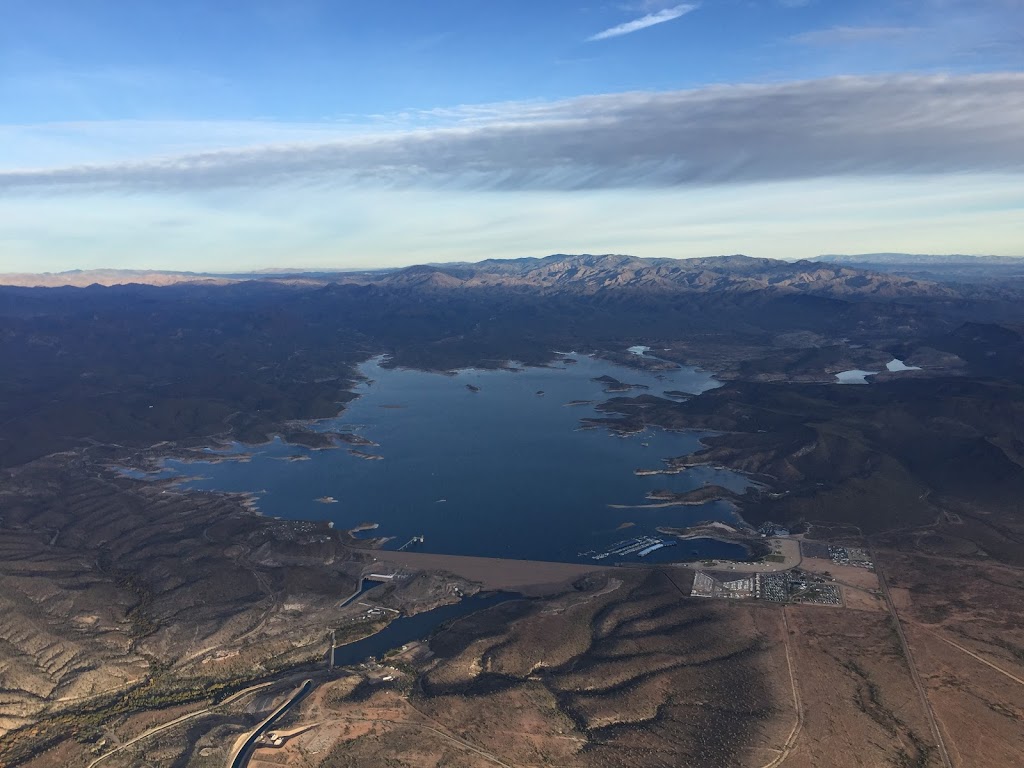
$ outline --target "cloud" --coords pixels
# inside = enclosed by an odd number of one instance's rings
[[[810,45],[823,45],[852,44],[870,42],[900,40],[924,31],[920,27],[900,26],[834,26],[829,28],[812,30],[795,35],[791,39],[795,42]]]
[[[926,176],[887,180],[834,179],[702,188],[604,190],[578,193],[540,192],[485,195],[468,191],[402,190],[338,190],[267,188],[207,196],[157,195],[31,196],[0,201],[4,214],[0,232],[0,272],[51,271],[79,268],[121,267],[205,271],[242,271],[266,267],[360,268],[579,252],[685,257],[737,252],[779,258],[809,258],[842,248],[849,252],[947,252],[1022,255],[1021,177],[962,175],[938,184]],[[166,227],[167,219],[177,219],[183,226]]]
[[[184,154],[162,159],[0,172],[0,193],[93,189],[126,192],[162,191],[183,192],[290,184],[333,184],[362,188],[414,188],[480,190],[561,190],[672,187],[833,177],[857,177],[974,172],[1024,174],[1024,142],[1020,142],[1020,125],[1024,125],[1024,72],[965,76],[843,77],[780,84],[723,86],[672,92],[607,94],[546,103],[508,104],[454,112],[446,126],[345,137],[337,140],[299,142]]]
[[[681,4],[673,7],[664,9],[602,31],[588,38],[589,42],[598,41],[621,36],[676,19],[698,8],[697,4]]]

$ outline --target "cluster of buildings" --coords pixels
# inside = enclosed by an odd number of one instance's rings
[[[842,606],[843,602],[840,587],[827,577],[797,569],[774,573],[756,573],[740,578],[723,578],[724,574],[702,571],[695,572],[691,596],[700,597],[743,599],[751,598],[778,603],[804,603]]]
[[[806,603],[842,606],[843,602],[839,586],[831,582],[830,578],[796,569],[780,573],[757,574],[755,581],[755,597],[766,601],[784,603]]]
[[[782,573],[756,574],[755,597],[766,601],[784,603],[789,602],[788,574]]]
[[[797,567],[785,571],[755,573],[743,578],[721,571],[696,571],[691,596],[702,597],[751,598],[777,603],[796,603],[841,606],[845,605],[842,587],[831,574],[819,565],[808,563],[807,568]],[[826,542],[801,539],[799,543],[802,559],[829,561],[837,566],[849,566],[875,572],[875,565],[867,548],[831,544]],[[781,527],[767,521],[757,529],[762,535],[783,536]],[[847,571],[849,578],[856,578]]]
[[[832,545],[828,545],[829,557],[834,564],[841,565],[846,565],[863,568],[874,572],[874,564],[866,550],[862,548],[846,547]]]
[[[396,609],[383,607],[362,602],[357,603],[365,609],[361,612],[350,617],[349,621],[353,623],[363,621],[377,621],[382,620],[390,614],[397,616],[401,613]]]
[[[695,571],[694,582],[691,591],[691,596],[699,597],[726,598],[740,599],[754,596],[755,584],[755,575],[737,579],[733,578],[724,580],[704,571]]]

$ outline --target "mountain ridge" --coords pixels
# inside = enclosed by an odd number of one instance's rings
[[[847,254],[821,254],[813,260],[826,263],[863,264],[878,264],[882,263],[928,265],[934,266],[955,264],[960,265],[1024,265],[1024,256],[1008,256],[973,254],[919,254],[896,252],[879,252],[875,253]]]
[[[157,286],[184,284],[223,285],[250,282],[283,285],[361,285],[402,292],[438,292],[535,291],[542,295],[558,293],[598,295],[614,291],[668,295],[722,294],[811,295],[842,299],[954,299],[977,296],[980,288],[967,289],[922,277],[840,263],[811,260],[791,261],[735,255],[679,259],[638,257],[622,254],[554,254],[542,257],[415,265],[403,268],[349,272],[333,271],[308,272],[266,271],[247,273],[178,272],[138,270],[77,270],[61,273],[0,275],[0,285],[23,287],[77,287],[137,284]]]
[[[648,259],[617,254],[595,255],[587,254],[571,255],[559,254],[536,259],[490,260],[474,264],[422,265],[402,269],[382,276],[376,284],[396,288],[427,287],[445,290],[496,289],[531,289],[543,292],[599,293],[611,290],[624,290],[687,294],[702,293],[723,293],[738,294],[763,292],[773,294],[804,293],[840,298],[848,296],[889,298],[908,297],[953,298],[959,294],[953,288],[928,281],[845,266],[805,260],[789,261],[735,255],[686,259]]]

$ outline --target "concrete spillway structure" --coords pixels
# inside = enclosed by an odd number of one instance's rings
[[[245,768],[251,756],[255,744],[259,739],[279,717],[286,712],[312,689],[313,681],[308,678],[285,702],[276,709],[264,720],[233,750],[228,762],[228,768]]]

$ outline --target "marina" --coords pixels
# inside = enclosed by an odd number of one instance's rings
[[[588,558],[599,561],[611,557],[626,557],[634,554],[639,557],[645,557],[658,550],[676,545],[677,541],[671,540],[667,541],[653,536],[643,536],[616,542],[603,551],[589,551],[580,553],[580,557]]]
[[[638,557],[645,557],[653,552],[663,548],[676,545],[677,541],[661,541],[638,552]]]

